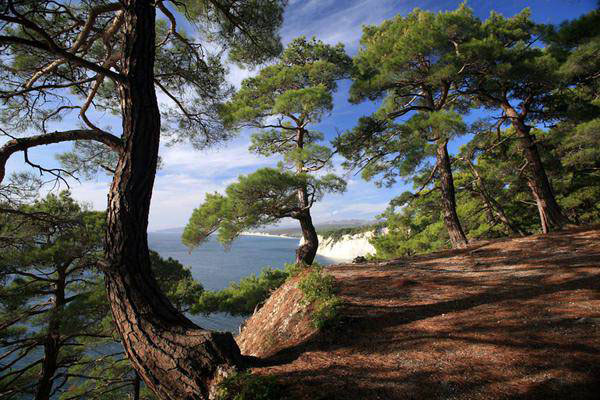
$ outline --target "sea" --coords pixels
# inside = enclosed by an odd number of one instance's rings
[[[190,252],[181,242],[181,232],[175,231],[165,231],[148,233],[149,248],[157,252],[164,258],[170,257],[190,268],[194,279],[201,283],[206,290],[218,290],[226,288],[232,282],[238,282],[241,278],[251,275],[258,275],[263,268],[283,269],[285,263],[292,263],[295,259],[295,251],[299,243],[299,239],[278,237],[245,235],[238,237],[227,250],[212,236],[198,248]],[[207,316],[201,315],[187,315],[193,321],[203,328],[220,331],[227,331],[237,334],[241,325],[246,317],[234,316],[224,313],[214,313]],[[335,260],[317,256],[316,261],[323,265],[334,264]]]

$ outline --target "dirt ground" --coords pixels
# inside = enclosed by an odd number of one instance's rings
[[[344,303],[340,325],[333,331],[319,333],[299,326],[308,323],[306,318],[290,318],[294,311],[278,308],[268,302],[248,323],[238,342],[241,348],[257,348],[257,341],[263,340],[262,350],[254,354],[265,359],[264,366],[254,369],[254,373],[274,375],[289,388],[290,398],[312,399],[600,399],[600,230],[581,230],[471,244],[466,250],[447,251],[385,263],[335,265],[326,270],[335,277]],[[266,328],[264,322],[278,313],[288,315],[288,328],[274,327]],[[251,331],[259,332],[251,340],[247,340]],[[268,348],[278,350],[276,354],[269,353]]]

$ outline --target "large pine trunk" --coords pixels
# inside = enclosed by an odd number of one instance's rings
[[[296,251],[296,264],[312,265],[317,252],[318,246],[318,236],[313,224],[310,213],[308,210],[298,218],[300,223],[303,237],[303,243]]]
[[[556,200],[550,183],[538,152],[536,143],[530,133],[526,130],[518,129],[520,147],[527,161],[527,171],[526,175],[527,183],[537,204],[540,219],[543,232],[547,233],[551,230],[559,230],[569,222],[562,212]]]
[[[126,9],[123,65],[128,84],[119,86],[123,117],[123,137],[125,148],[120,157],[109,193],[107,215],[105,281],[113,316],[125,350],[133,366],[146,385],[162,399],[207,399],[215,379],[242,363],[239,349],[230,333],[216,333],[203,330],[188,319],[171,304],[159,288],[151,272],[147,238],[148,216],[157,163],[160,129],[160,117],[154,86],[155,10],[151,0],[124,0]]]
[[[441,193],[441,199],[444,223],[449,235],[452,247],[455,248],[463,248],[467,246],[468,241],[461,225],[456,209],[455,190],[450,160],[447,148],[447,140],[441,138],[437,144],[438,146],[436,151],[437,167],[439,178]]]
[[[553,190],[540,157],[535,139],[530,133],[530,128],[512,107],[504,104],[503,109],[512,121],[512,124],[518,135],[519,145],[527,164],[525,171],[527,183],[536,202],[540,218],[541,225],[543,233],[547,233],[551,230],[559,230],[570,222],[563,213],[555,198]]]

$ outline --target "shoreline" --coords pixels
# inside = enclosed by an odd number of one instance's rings
[[[245,232],[240,234],[240,236],[253,236],[270,237],[277,238],[292,239],[297,240],[300,239],[295,237],[284,235],[279,235],[266,233],[258,232]]]

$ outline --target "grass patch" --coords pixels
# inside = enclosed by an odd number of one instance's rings
[[[274,376],[265,376],[255,375],[247,371],[242,372],[237,372],[232,374],[219,383],[216,393],[216,400],[278,400],[289,399],[284,390],[282,385],[277,382]]]
[[[335,294],[335,279],[331,276],[323,273],[323,269],[319,264],[315,264],[310,268],[310,272],[303,277],[299,283],[299,289],[303,292],[305,303],[313,305],[313,310],[311,316],[312,323],[318,329],[328,328],[334,326],[339,318],[339,308],[341,304],[341,300]]]

